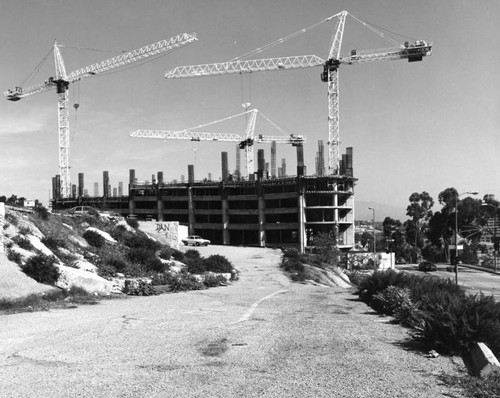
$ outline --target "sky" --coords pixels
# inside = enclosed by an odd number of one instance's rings
[[[187,79],[164,79],[165,72],[177,66],[227,61],[307,27],[345,10],[359,19],[374,24],[399,42],[417,39],[433,43],[433,53],[422,62],[390,61],[364,65],[342,65],[339,71],[341,153],[351,146],[354,154],[355,200],[406,208],[410,194],[427,190],[437,203],[438,193],[452,186],[460,193],[475,191],[500,197],[500,81],[498,48],[500,4],[499,0],[337,0],[26,0],[3,0],[0,5],[0,86],[2,92],[15,86],[41,83],[56,72],[51,48],[57,39],[68,72],[181,33],[197,33],[198,40],[151,62],[134,64],[97,77],[84,79],[70,86],[70,151],[71,183],[77,184],[79,172],[85,174],[85,186],[91,195],[96,181],[102,194],[102,171],[109,171],[111,185],[115,188],[120,180],[128,184],[129,169],[135,169],[138,180],[151,180],[151,175],[163,170],[165,181],[187,176],[188,163],[195,166],[195,179],[221,176],[221,151],[228,152],[230,170],[236,167],[235,143],[146,140],[128,137],[136,129],[180,130],[241,114],[244,101],[289,132],[306,136],[304,151],[308,173],[314,173],[318,140],[328,141],[327,85],[320,80],[321,67],[281,71]],[[57,93],[50,91],[15,101],[0,100],[0,195],[17,195],[47,203],[51,193],[51,180],[58,172]],[[326,60],[336,21],[330,21],[255,56],[259,58],[314,54]],[[348,16],[341,51],[347,54],[351,49],[370,50],[394,46]],[[209,127],[214,132],[234,132],[245,135],[245,116]],[[286,158],[288,170],[296,170],[295,149],[288,145],[278,145],[277,159]],[[256,134],[278,135],[264,119],[257,119]],[[270,145],[261,144],[266,160],[270,162]]]

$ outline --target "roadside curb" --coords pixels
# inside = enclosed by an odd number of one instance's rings
[[[473,269],[490,273],[495,275],[499,275],[500,277],[500,272],[496,272],[492,269],[477,266],[465,264],[460,264],[459,266]]]

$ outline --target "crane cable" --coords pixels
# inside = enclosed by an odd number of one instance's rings
[[[254,55],[262,52],[270,48],[283,43],[289,40],[307,32],[326,22],[330,21],[335,18],[339,17],[342,13],[337,13],[325,19],[297,31],[289,35],[246,53],[237,57],[232,58],[229,62],[242,60]],[[385,31],[398,36],[413,40],[416,39],[389,30],[368,22],[362,20],[347,12],[351,17],[384,39],[399,47],[401,46],[401,43],[385,35],[381,30]]]
[[[19,84],[20,87],[24,86],[27,81],[29,83],[33,78],[36,73],[38,73],[41,68],[46,61],[49,55],[53,52],[53,48],[52,47],[49,51],[35,67],[33,71]]]
[[[282,127],[270,119],[261,112],[259,110],[259,114],[267,121],[280,133],[284,136],[289,136],[292,134],[290,130],[286,128]]]
[[[73,134],[73,136],[71,140],[73,141],[76,137],[78,135],[76,127],[77,125],[77,117],[80,100],[80,80],[76,83],[75,89],[73,95],[73,104],[75,111],[74,126],[72,130]]]
[[[401,43],[391,38],[386,36],[381,30],[383,30],[390,33],[407,39],[416,40],[415,38],[412,38],[384,28],[380,27],[376,25],[360,19],[349,13],[348,13],[352,18],[373,32],[382,38],[392,43],[399,47],[401,46]]]
[[[234,58],[230,60],[230,62],[235,61],[241,60],[249,57],[258,53],[260,53],[267,49],[283,43],[304,33],[324,23],[329,21],[334,18],[340,15],[340,13],[338,13],[318,22],[284,37],[263,46],[239,56]]]

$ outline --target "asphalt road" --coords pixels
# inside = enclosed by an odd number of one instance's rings
[[[466,289],[469,293],[474,294],[482,293],[486,295],[493,295],[497,301],[500,301],[500,274],[496,274],[463,266],[458,266],[458,284]],[[437,277],[448,278],[455,282],[455,273],[446,271],[448,264],[437,264],[438,271],[432,272],[427,272],[427,275],[433,275]],[[414,264],[408,264],[406,265],[397,265],[398,269],[417,274],[425,274],[418,270],[418,265]]]
[[[460,397],[458,393],[440,381],[442,373],[457,374],[461,362],[455,358],[428,358],[408,344],[408,332],[387,318],[376,315],[350,292],[342,289],[291,283],[278,269],[280,251],[255,248],[225,248],[211,246],[198,249],[203,256],[213,253],[225,254],[240,271],[240,280],[232,285],[202,291],[105,301],[97,305],[64,310],[0,316],[0,394],[2,398],[29,397],[297,397]]]

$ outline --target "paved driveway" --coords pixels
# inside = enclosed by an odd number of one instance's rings
[[[229,257],[241,272],[239,281],[233,285],[201,291],[108,301],[94,306],[83,306],[76,309],[0,316],[0,397],[10,397],[253,397],[461,397],[458,393],[440,381],[441,374],[457,374],[462,364],[458,358],[428,358],[408,344],[408,333],[389,318],[378,316],[346,290],[291,283],[278,269],[280,251],[256,248],[229,248],[211,246],[200,249],[201,254],[220,253]]]

